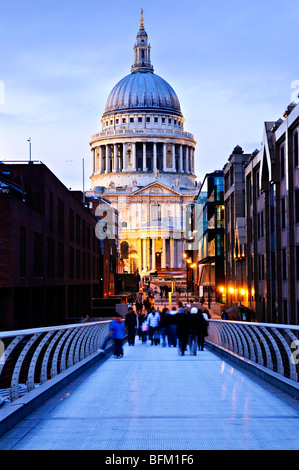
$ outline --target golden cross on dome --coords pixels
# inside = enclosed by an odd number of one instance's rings
[[[141,9],[141,14],[140,25],[140,29],[144,30],[144,22],[143,13],[143,9]]]

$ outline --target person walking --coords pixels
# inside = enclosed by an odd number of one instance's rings
[[[194,355],[195,357],[197,353],[198,341],[198,337],[200,325],[200,323],[201,317],[200,319],[201,311],[200,314],[197,308],[198,307],[192,307],[190,311],[189,322],[189,328],[190,326],[189,335],[189,342],[190,354]]]
[[[153,345],[154,341],[154,334],[158,329],[160,321],[160,316],[159,311],[155,311],[154,307],[152,307],[151,311],[148,316],[147,319],[149,327],[149,338],[151,341],[151,345]]]
[[[167,330],[168,346],[171,347],[176,347],[177,345],[177,311],[175,310],[170,310],[167,315]]]
[[[184,355],[187,348],[188,339],[189,333],[189,315],[187,314],[182,306],[180,306],[178,310],[178,312],[176,316],[177,320],[177,337],[178,335],[180,354]]]
[[[161,316],[159,326],[160,331],[162,340],[162,347],[165,347],[166,345],[166,339],[168,327],[168,323],[169,311],[167,307],[165,306],[162,311],[161,314]]]
[[[129,310],[126,316],[125,323],[125,325],[127,329],[128,338],[128,342],[129,346],[134,346],[135,342],[136,329],[137,325],[137,318],[135,313],[132,307],[129,307]]]
[[[110,337],[113,339],[114,343],[114,357],[119,358],[123,356],[123,342],[125,334],[125,323],[120,315],[116,313],[116,315],[115,316],[110,324]]]
[[[204,350],[205,338],[206,337],[208,336],[208,328],[209,324],[208,320],[205,319],[202,313],[203,312],[199,312],[199,319],[198,338],[198,344],[199,350]]]

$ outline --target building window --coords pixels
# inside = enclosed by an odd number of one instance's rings
[[[72,279],[74,278],[74,249],[73,247],[69,247],[69,278]]]
[[[53,193],[51,190],[49,193],[49,229],[52,230],[53,230]]]
[[[37,278],[42,278],[43,276],[43,235],[39,233],[35,232],[34,233],[34,252],[33,265],[34,277]]]
[[[26,228],[22,226],[20,228],[20,278],[25,278],[26,272]]]
[[[86,280],[86,253],[84,252],[82,252],[82,279]]]
[[[162,124],[165,124],[165,117],[162,117]]]
[[[58,278],[63,279],[64,277],[64,244],[61,242],[59,242],[58,245]]]
[[[147,117],[146,120],[147,123],[150,123],[150,117]]]
[[[151,205],[151,221],[161,221],[161,205],[159,204],[155,204]]]
[[[258,238],[263,238],[264,236],[264,215],[263,211],[259,213],[258,214]]]
[[[119,124],[119,119],[115,119],[115,123],[116,125]]]
[[[81,255],[80,250],[77,249],[76,252],[76,278],[79,279],[80,279],[81,275]]]
[[[80,226],[81,226],[80,221],[80,217],[77,213],[76,218],[76,243],[79,244],[80,244],[81,239]]]
[[[120,246],[121,250],[121,256],[119,256],[123,259],[128,259],[129,257],[129,246],[127,242],[125,241],[123,241]]]
[[[58,199],[58,231],[59,235],[64,236],[64,202],[60,199]]]
[[[142,121],[142,117],[138,117],[138,122],[141,123]]]
[[[48,238],[47,245],[47,277],[50,278],[54,278],[55,276],[55,243],[54,239]]]
[[[259,175],[259,171],[257,171],[255,176],[256,190],[256,198],[259,198],[260,194],[260,186]]]
[[[158,123],[158,117],[155,117],[154,120],[155,123]]]
[[[82,220],[82,246],[85,247],[86,245],[86,224],[85,220]]]
[[[286,248],[282,249],[282,277],[283,281],[286,281],[287,279],[287,263]]]
[[[69,237],[70,241],[74,241],[74,211],[71,209],[69,209]]]
[[[130,117],[130,122],[133,123],[134,123],[134,117]]]
[[[281,174],[281,178],[284,178],[285,174],[285,156],[284,147],[281,147],[280,154],[280,166]]]
[[[284,198],[282,198],[281,203],[281,223],[282,229],[285,229],[286,227],[286,199]]]
[[[127,123],[126,122],[126,118],[123,118],[122,121],[123,124]]]
[[[86,237],[87,241],[87,249],[90,249],[91,243],[90,245],[90,241],[91,231],[90,224],[87,224],[87,233]]]

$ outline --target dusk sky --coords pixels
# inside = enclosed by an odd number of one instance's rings
[[[202,1],[198,0],[122,1],[80,0],[49,1],[35,0],[0,0],[0,102],[0,160],[27,160],[29,155],[28,137],[32,139],[32,159],[42,161],[68,187],[82,190],[82,158],[85,166],[85,189],[90,189],[91,157],[89,143],[91,135],[101,130],[101,119],[109,92],[120,79],[129,74],[133,59],[133,47],[139,27],[140,9],[144,9],[144,22],[151,46],[151,58],[155,73],[167,80],[177,93],[185,119],[185,131],[193,133],[196,141],[196,173],[200,182],[206,173],[223,168],[235,145],[239,145],[248,153],[260,148],[264,121],[275,121],[281,117],[287,105],[296,98],[299,91],[298,38],[299,0]]]

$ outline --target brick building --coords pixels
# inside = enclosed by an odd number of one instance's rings
[[[0,165],[0,330],[16,329],[63,324],[76,321],[91,314],[92,297],[100,295],[99,273],[100,269],[100,243],[95,234],[97,219],[87,204],[83,204],[83,194],[78,191],[69,191],[44,164],[31,162],[24,164],[12,164],[8,163]]]

